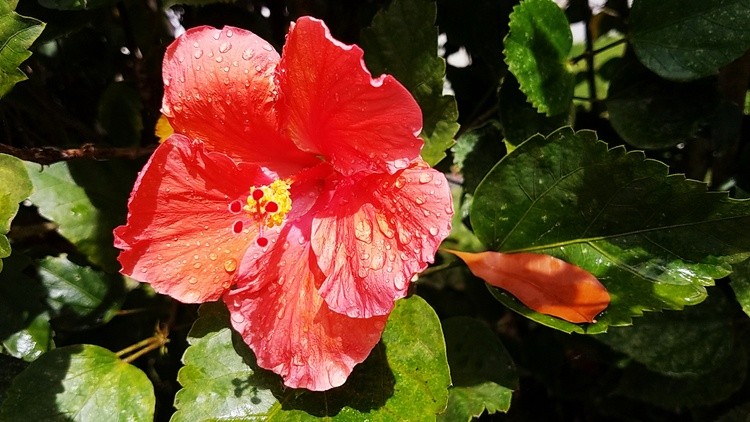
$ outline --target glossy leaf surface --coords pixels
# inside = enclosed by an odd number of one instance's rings
[[[20,202],[27,198],[32,192],[32,185],[22,161],[14,157],[0,153],[0,178],[3,182],[0,186],[0,258],[5,258],[10,255],[10,244],[6,235],[10,229],[11,222],[18,211]],[[3,266],[2,260],[0,259],[0,271],[2,270]]]
[[[444,410],[447,402],[450,377],[440,324],[434,312],[421,298],[415,296],[407,299],[399,300],[387,323],[381,342],[373,351],[368,359],[357,367],[344,385],[326,392],[312,392],[305,390],[284,389],[280,378],[273,373],[257,368],[252,352],[230,328],[229,314],[221,304],[202,305],[201,314],[189,336],[190,345],[183,358],[185,366],[180,372],[178,378],[183,387],[176,397],[175,406],[178,410],[173,420],[219,419],[236,418],[268,420],[303,421],[324,417],[338,421],[357,421],[366,418],[375,421],[388,421],[395,415],[411,420],[428,420]]]
[[[77,345],[52,350],[35,361],[15,379],[0,407],[0,420],[108,420],[153,421],[155,401],[153,386],[146,375],[139,369],[120,360],[113,352],[95,345]]]
[[[696,0],[675,0],[659,1],[635,0],[630,15],[631,35],[634,49],[642,63],[662,77],[679,80],[695,79],[716,73],[718,68],[729,63],[744,53],[750,46],[750,8],[745,0],[708,1]]]
[[[567,65],[567,58],[572,46],[572,37],[568,22],[562,10],[552,0],[525,0],[515,7],[510,17],[510,31],[504,42],[505,61],[510,71],[520,83],[521,90],[528,98],[529,102],[540,112],[550,116],[566,112],[569,108],[572,100],[574,84],[574,78]]]
[[[38,20],[33,18],[22,16],[15,12],[15,2],[5,0],[0,3],[0,98],[9,92],[16,83],[26,80],[28,76],[17,67],[26,59],[31,56],[31,52],[27,50],[44,29],[45,24]]]
[[[471,212],[471,220],[477,236],[493,250],[504,252],[535,252],[553,255],[589,271],[605,285],[612,298],[611,304],[596,323],[585,328],[526,313],[541,322],[568,331],[602,332],[609,325],[626,325],[645,310],[676,309],[702,301],[707,295],[705,287],[731,272],[731,264],[747,259],[750,248],[750,235],[735,228],[750,220],[750,203],[731,199],[724,193],[708,193],[704,184],[686,179],[680,175],[668,175],[666,166],[656,161],[646,160],[641,152],[628,152],[622,147],[610,149],[591,132],[574,132],[566,127],[546,137],[537,136],[521,145],[498,164],[477,189]],[[505,303],[509,302],[504,295],[496,294]]]

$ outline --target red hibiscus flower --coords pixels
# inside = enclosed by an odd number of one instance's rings
[[[183,302],[196,303],[224,299],[231,314],[232,325],[256,353],[258,364],[281,375],[287,386],[322,391],[343,384],[355,365],[364,360],[378,341],[395,300],[406,295],[411,278],[432,262],[437,248],[449,231],[453,205],[445,177],[420,160],[421,111],[407,90],[388,74],[374,79],[364,65],[362,49],[335,41],[321,21],[303,17],[291,26],[281,58],[264,40],[243,29],[199,27],[188,31],[167,48],[163,70],[165,89],[162,111],[176,132],[157,149],[138,177],[130,199],[127,224],[114,230],[123,273]]]

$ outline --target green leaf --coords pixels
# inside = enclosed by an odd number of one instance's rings
[[[472,194],[483,178],[502,157],[506,155],[506,148],[502,140],[502,134],[499,126],[496,122],[492,121],[481,127],[470,131],[461,136],[452,148],[454,164],[461,173],[464,181],[463,186],[466,193]]]
[[[631,31],[631,39],[635,52],[643,64],[661,76],[670,79],[684,80],[695,79],[717,73],[717,69],[740,57],[750,46],[750,9],[746,0],[707,1],[699,0],[674,0],[656,1],[634,0],[629,19]]]
[[[497,337],[486,325],[476,319],[465,317],[454,317],[443,322],[449,362],[453,384],[451,388],[446,412],[440,415],[438,419],[442,421],[467,421],[479,416],[486,411],[489,415],[499,411],[507,412],[510,407],[512,391],[518,388],[518,377],[515,366],[509,354]]]
[[[50,317],[48,309],[42,304],[47,297],[47,292],[39,281],[25,274],[30,268],[32,261],[15,251],[7,261],[7,266],[0,276],[0,336],[2,344],[2,352],[26,361],[32,361],[53,347],[52,332],[49,321]]]
[[[521,91],[526,95],[533,106],[540,112],[550,116],[568,112],[572,101],[574,82],[574,78],[568,67],[567,58],[572,46],[572,34],[564,12],[551,0],[524,0],[514,8],[510,18],[510,31],[504,42],[505,61],[510,71],[520,83]]]
[[[125,291],[123,279],[119,276],[106,274],[87,267],[80,266],[68,260],[66,256],[48,257],[40,261],[38,265],[38,273],[43,285],[47,290],[47,304],[53,311],[58,323],[68,326],[72,329],[81,329],[87,325],[107,322],[116,314],[125,298]]]
[[[42,6],[53,9],[70,11],[73,10],[87,10],[100,8],[112,5],[118,1],[116,0],[38,0]]]
[[[630,144],[639,148],[669,148],[687,140],[698,132],[701,125],[705,125],[715,112],[719,103],[715,77],[691,82],[673,82],[660,78],[644,67],[632,57],[628,56],[610,84],[606,105],[612,126],[623,139]]]
[[[570,109],[556,115],[550,116],[540,113],[526,101],[526,97],[520,89],[519,82],[510,74],[505,76],[500,89],[500,110],[501,120],[506,141],[515,147],[537,133],[546,135],[561,127],[572,123]]]
[[[9,232],[12,220],[18,211],[20,202],[27,198],[31,193],[33,188],[22,160],[5,154],[0,154],[0,178],[3,182],[0,186],[0,258],[8,257],[11,251],[9,241],[5,235]],[[0,272],[3,268],[3,264],[1,259],[0,260]]]
[[[631,364],[626,369],[615,393],[621,395],[653,404],[662,408],[671,409],[679,407],[690,407],[710,405],[720,402],[726,399],[740,388],[745,380],[748,367],[747,357],[745,347],[740,344],[735,347],[729,358],[714,370],[706,374],[695,374],[680,376],[670,376],[649,371],[644,366],[637,364]]]
[[[743,311],[750,317],[750,259],[743,262],[735,265],[734,264],[730,285],[734,292],[737,300],[741,306]]]
[[[320,417],[338,421],[389,421],[396,415],[405,420],[428,420],[444,410],[447,402],[450,379],[444,343],[438,319],[433,310],[420,298],[416,296],[407,299],[399,300],[387,323],[381,342],[373,351],[368,359],[356,367],[344,386],[324,392],[314,392],[284,388],[279,376],[257,367],[253,353],[230,327],[229,316],[223,304],[204,304],[200,310],[200,316],[187,338],[190,344],[183,358],[185,365],[178,374],[178,380],[183,387],[176,395],[173,422],[212,419],[244,419],[296,421],[315,420]]]
[[[454,143],[453,139],[459,128],[457,121],[458,113],[454,97],[442,95],[445,61],[437,53],[437,40],[438,32],[435,26],[436,7],[434,2],[427,0],[394,0],[387,9],[381,11],[374,17],[372,26],[362,31],[361,44],[365,52],[365,59],[368,67],[374,75],[382,73],[391,74],[412,93],[422,109],[423,117],[423,129],[420,135],[426,143],[422,151],[422,158],[431,165],[435,165],[445,157],[445,151]]]
[[[153,421],[155,399],[153,387],[147,376],[139,369],[120,360],[113,352],[95,345],[75,345],[49,351],[35,361],[16,378],[6,394],[6,399],[0,406],[0,420],[68,420],[101,421],[112,420]]]
[[[98,120],[107,135],[108,144],[121,147],[135,146],[139,144],[143,127],[141,112],[143,108],[138,92],[128,84],[124,82],[114,82],[108,86],[102,95],[99,104]]]
[[[43,30],[45,25],[43,22],[14,13],[15,3],[0,0],[0,99],[18,83],[29,78],[17,67],[32,54],[28,49]]]
[[[536,136],[525,142],[498,163],[476,190],[470,220],[478,238],[492,250],[503,252],[527,251],[553,255],[588,270],[605,285],[611,296],[611,304],[598,318],[598,322],[584,327],[540,315],[528,310],[522,313],[542,323],[567,331],[601,333],[610,325],[626,325],[646,310],[681,309],[686,305],[700,303],[707,295],[705,287],[731,272],[731,266],[750,256],[750,234],[736,228],[750,222],[750,202],[730,199],[726,193],[706,192],[706,184],[685,179],[682,175],[668,175],[667,166],[654,160],[646,160],[642,152],[626,152],[623,147],[610,149],[590,131],[573,132],[570,128],[563,128],[546,137]],[[496,297],[516,310],[523,309],[509,296],[492,289]]]
[[[114,227],[125,222],[126,206],[127,199],[134,182],[135,170],[130,170],[133,164],[116,161],[101,162],[85,161],[57,163],[42,169],[38,164],[26,163],[35,189],[30,199],[39,209],[40,215],[58,224],[58,232],[76,246],[92,263],[100,266],[108,272],[117,272],[119,265],[116,260],[117,252],[113,245],[114,239],[112,232]]]
[[[734,337],[732,326],[732,317],[726,300],[721,294],[711,295],[705,302],[679,312],[647,313],[635,323],[633,327],[611,328],[607,333],[594,337],[620,352],[624,353],[645,366],[650,370],[672,376],[705,374],[715,370],[720,366],[725,365],[733,349]]]

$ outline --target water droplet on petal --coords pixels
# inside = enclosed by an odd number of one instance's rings
[[[239,313],[232,313],[231,318],[233,322],[237,323],[241,323],[245,320],[244,316]]]
[[[197,279],[195,276],[191,276],[188,280],[189,284],[196,284],[198,280]]]
[[[367,220],[361,219],[356,222],[355,228],[355,237],[360,240],[366,243],[370,243],[372,240],[372,226]]]
[[[230,273],[235,271],[237,266],[237,262],[235,259],[229,258],[231,259],[227,259],[224,263],[224,268],[226,272]]]
[[[430,227],[429,230],[430,234],[434,236],[436,236],[438,233],[438,229],[435,227]]]
[[[244,50],[242,54],[242,57],[244,60],[248,60],[252,57],[254,53],[252,49],[248,48]]]
[[[188,302],[194,302],[198,300],[199,296],[200,296],[198,292],[193,290],[188,290],[185,295],[185,301]]]
[[[404,289],[406,284],[406,280],[404,276],[401,274],[397,274],[394,278],[394,285],[398,290],[402,290]]]
[[[215,261],[218,257],[215,253],[211,253],[210,255],[209,253],[209,259],[213,261]]]
[[[221,53],[225,53],[231,49],[232,45],[232,44],[228,42],[224,42],[219,46],[219,50]]]
[[[194,263],[193,267],[196,269],[199,269],[201,267],[201,263],[199,262],[195,262],[197,263]]]
[[[427,172],[423,172],[425,173],[421,173],[419,177],[419,181],[421,184],[425,184],[430,182],[433,178],[432,174]]]
[[[256,65],[255,68],[255,69],[257,72],[261,72],[262,71],[262,67],[260,65]]]
[[[265,44],[264,46],[263,44],[263,49],[270,52],[273,51],[273,47],[269,44]]]
[[[220,38],[221,33],[220,31],[216,31],[213,35],[213,37],[216,41],[217,40]]]
[[[193,55],[195,59],[199,59],[201,58],[203,54],[203,50],[199,49],[197,49],[196,51],[195,49],[194,55]]]
[[[228,29],[226,33],[226,37],[229,38],[231,38],[233,35],[233,31],[232,29]]]
[[[221,63],[223,61],[223,57],[221,56],[217,56],[215,59],[215,60],[217,63]]]

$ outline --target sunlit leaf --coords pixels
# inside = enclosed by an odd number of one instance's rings
[[[0,154],[0,180],[2,180],[2,184],[0,184],[0,258],[8,257],[11,251],[10,244],[6,235],[10,229],[11,222],[18,211],[20,202],[27,198],[32,193],[32,185],[22,161],[14,157],[4,154]],[[3,267],[2,260],[0,259],[0,272]]]
[[[612,298],[611,304],[595,323],[585,328],[526,310],[524,314],[543,323],[568,331],[596,333],[604,331],[608,325],[626,325],[646,310],[677,309],[702,301],[707,295],[705,287],[731,272],[731,265],[747,258],[750,253],[750,233],[737,229],[750,221],[750,202],[730,199],[726,193],[707,192],[705,184],[685,179],[682,175],[668,175],[667,166],[654,160],[646,160],[642,152],[628,152],[622,147],[610,149],[591,132],[574,132],[566,127],[546,137],[536,136],[521,145],[499,163],[476,190],[471,213],[472,225],[478,237],[492,250],[504,252],[533,252],[553,255],[589,271],[605,285]],[[495,295],[505,303],[513,302],[511,297],[494,291]]]
[[[454,97],[443,95],[443,78],[445,74],[445,61],[437,53],[437,42],[438,32],[435,26],[436,8],[434,2],[427,0],[395,0],[384,10],[378,13],[373,20],[372,26],[362,31],[361,44],[365,52],[365,58],[368,66],[374,75],[384,73],[391,74],[409,90],[418,102],[423,112],[423,129],[420,135],[426,142],[421,155],[429,164],[434,165],[445,157],[445,151],[454,143],[453,138],[459,128],[457,121],[458,113]]]
[[[107,322],[115,315],[124,299],[124,284],[122,278],[118,275],[111,275],[96,271],[88,267],[80,266],[70,261],[64,255],[59,257],[48,257],[38,262],[38,273],[42,284],[47,291],[47,304],[53,311],[59,323],[73,327],[81,328],[91,324]]]
[[[508,291],[528,307],[540,313],[554,316],[573,323],[594,322],[596,316],[608,306],[610,297],[606,290],[594,276],[581,268],[549,255],[530,253],[507,254],[496,252],[471,253],[456,251],[450,251],[465,262],[473,274],[490,284]]]
[[[719,67],[726,65],[743,54],[750,46],[750,9],[746,0],[705,1],[701,0],[668,0],[660,1],[634,0],[630,15],[629,22],[633,47],[640,60],[653,71],[665,78],[684,80],[695,79],[716,73]]]
[[[420,297],[399,300],[384,330],[382,341],[373,351],[368,359],[357,367],[344,385],[326,392],[286,389],[277,375],[257,367],[253,353],[242,340],[230,327],[229,315],[223,304],[209,304],[201,306],[200,315],[188,337],[190,345],[183,356],[184,365],[177,378],[183,387],[176,396],[174,421],[186,421],[227,418],[290,421],[315,420],[320,417],[338,421],[356,421],[366,419],[373,421],[390,421],[394,415],[406,420],[428,420],[444,410],[447,402],[450,377],[442,332],[439,321],[433,310]]]
[[[117,251],[113,246],[114,238],[112,232],[114,227],[125,222],[126,206],[128,195],[135,179],[134,164],[115,161],[104,162],[82,161],[79,162],[58,163],[42,168],[37,164],[27,162],[27,167],[35,189],[30,199],[39,209],[40,214],[58,225],[58,232],[76,246],[92,263],[100,266],[110,272],[115,272],[120,268],[116,260]]]
[[[748,260],[734,266],[733,267],[733,272],[731,275],[731,281],[730,285],[734,292],[737,300],[741,306],[743,311],[750,317],[750,260]]]
[[[510,71],[520,83],[521,90],[536,109],[540,112],[551,116],[567,112],[572,100],[574,84],[573,75],[568,68],[567,59],[572,46],[572,34],[567,20],[562,10],[551,0],[525,0],[514,8],[510,18],[510,31],[504,42],[505,61]]]
[[[453,384],[450,390],[448,406],[445,412],[438,416],[438,420],[447,422],[460,421],[468,421],[485,413],[507,412],[510,407],[512,392],[518,388],[518,377],[515,366],[509,354],[497,337],[487,326],[478,320],[466,317],[453,317],[442,322],[446,340],[446,345]]]
[[[113,352],[95,345],[76,345],[56,349],[44,354],[19,375],[6,393],[6,398],[0,407],[0,420],[70,420],[93,421],[119,420],[138,421],[153,421],[155,402],[153,386],[146,375],[139,369],[119,359]]]
[[[20,15],[14,12],[15,3],[4,0],[0,3],[0,99],[10,91],[16,83],[26,80],[27,76],[17,67],[32,54],[28,49],[44,29],[45,24],[38,20]]]

